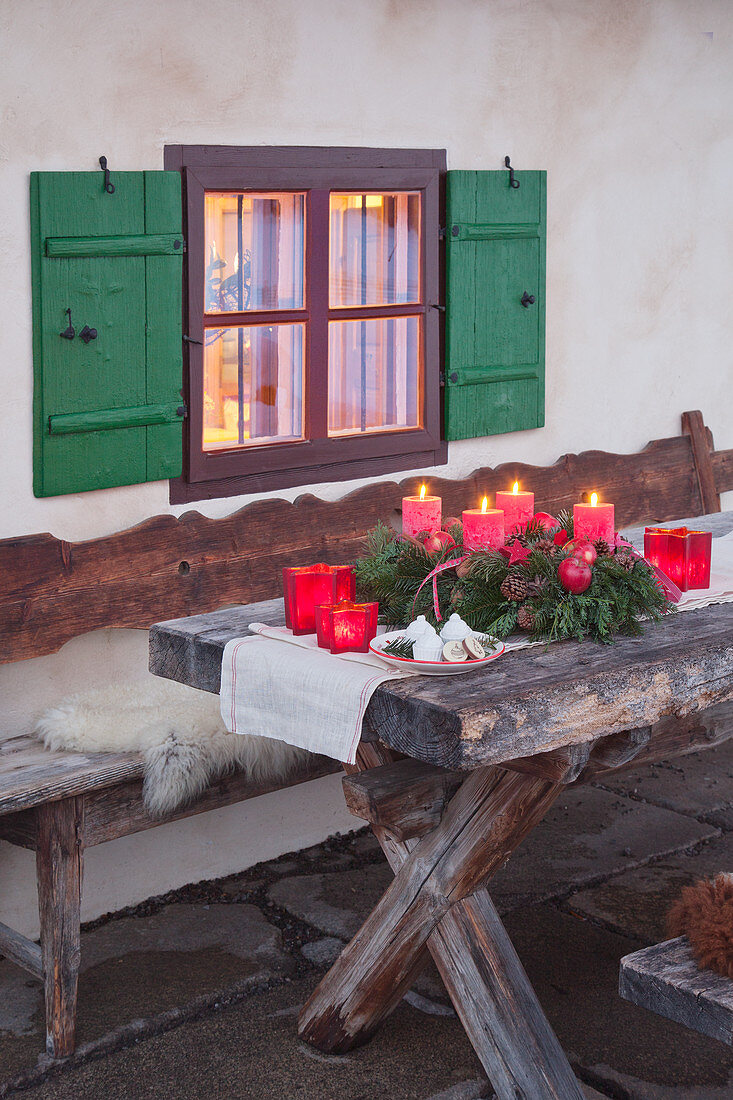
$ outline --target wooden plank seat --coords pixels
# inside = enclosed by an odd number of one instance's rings
[[[619,995],[633,1003],[729,1045],[733,1045],[733,980],[720,976],[709,970],[700,970],[695,961],[687,937],[683,936],[631,953],[620,960]]]
[[[305,494],[293,503],[278,499],[254,502],[226,518],[211,520],[195,512],[155,517],[130,530],[72,545],[47,533],[0,540],[0,664],[53,653],[76,636],[95,629],[114,627],[146,629],[156,622],[280,596],[282,566],[318,560],[334,563],[358,557],[365,532],[379,520],[397,518],[402,496],[415,491],[419,479],[371,484],[330,503]],[[160,825],[146,813],[142,800],[142,759],[136,754],[51,753],[25,736],[0,742],[0,838],[36,851],[41,931],[40,948],[6,926],[0,926],[0,952],[45,980],[48,1052],[60,1058],[73,1052],[80,945],[80,907],[84,847]],[[556,512],[594,489],[615,502],[618,526],[668,520],[720,510],[719,493],[733,489],[733,451],[716,452],[700,412],[683,414],[683,435],[653,442],[638,455],[615,455],[596,452],[564,456],[548,468],[512,463],[455,480],[431,478],[431,488],[442,495],[446,512],[456,514],[470,501],[519,479],[534,488],[538,508]],[[607,759],[574,750],[566,760],[560,753],[540,765],[553,785],[588,776],[622,754],[643,759],[651,743],[663,745],[662,733],[675,744],[685,737],[693,747],[699,734],[710,743],[715,731],[672,722],[668,729],[606,745]],[[264,787],[237,773],[219,780],[197,802],[163,820],[172,821],[338,770],[336,763],[320,760],[283,783]],[[436,825],[454,788],[442,779],[433,793],[431,821]],[[429,806],[415,805],[412,822],[402,822],[402,837],[421,836]],[[538,757],[512,762],[513,771],[535,775]],[[492,921],[489,901],[470,920]],[[431,941],[431,950],[451,951]]]
[[[0,743],[0,839],[36,851],[41,929],[41,947],[0,923],[0,950],[10,959],[45,982],[48,1050],[60,1057],[73,1051],[80,941],[80,916],[83,852],[88,847],[313,779],[340,770],[338,763],[319,757],[284,780],[263,784],[240,772],[226,775],[210,786],[196,801],[162,818],[152,818],[142,803],[143,757],[136,753],[78,753],[46,750],[38,740],[22,736]]]

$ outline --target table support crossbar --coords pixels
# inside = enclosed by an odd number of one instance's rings
[[[486,890],[481,888],[552,805],[564,785],[495,768],[484,768],[470,774],[451,802],[439,826],[420,841],[398,841],[383,827],[374,830],[397,877],[305,1006],[299,1020],[300,1036],[323,1051],[344,1052],[368,1040],[418,976],[430,950],[472,1043],[501,1100],[582,1100],[583,1094],[534,993]],[[378,745],[363,745],[355,771],[389,762],[392,756]]]

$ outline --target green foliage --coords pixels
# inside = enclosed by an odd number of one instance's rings
[[[553,554],[532,548],[537,539],[548,536],[546,530],[529,530],[524,537],[531,554],[525,560],[512,564],[512,571],[526,575],[531,590],[521,605],[534,613],[533,640],[582,639],[586,637],[608,644],[616,634],[635,636],[642,633],[642,620],[656,621],[672,609],[649,566],[640,558],[629,571],[613,556],[599,558],[593,565],[591,586],[580,596],[566,592],[558,577],[558,564],[568,555],[560,546]],[[403,538],[380,522],[367,536],[366,555],[354,565],[359,596],[380,602],[380,619],[394,628],[405,627],[420,613],[434,625],[438,625],[433,609],[433,578],[419,588],[436,566],[465,555],[461,544],[445,549],[441,555],[429,555],[418,542]],[[516,630],[520,603],[506,600],[499,589],[508,571],[507,557],[497,551],[474,551],[460,564],[436,575],[439,606],[444,618],[456,610],[474,630],[504,638]],[[573,537],[572,517],[566,512],[558,517],[558,529]]]
[[[413,659],[413,651],[414,641],[406,637],[399,637],[393,639],[383,647],[383,652],[388,655],[395,657],[409,659]]]

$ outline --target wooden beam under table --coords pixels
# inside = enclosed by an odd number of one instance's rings
[[[670,716],[651,726],[638,728],[529,757],[508,761],[503,765],[506,769],[565,784],[590,782],[630,768],[677,757],[720,744],[733,736],[733,700],[682,718]],[[403,841],[423,836],[437,826],[450,799],[468,773],[448,770],[407,758],[345,776],[343,786],[347,808],[356,816],[388,831],[393,838]]]
[[[487,894],[479,885],[503,862],[563,789],[560,784],[490,768],[471,774],[451,802],[440,826],[420,843],[398,842],[389,831],[377,825],[375,832],[396,874],[395,881],[305,1006],[299,1020],[300,1036],[324,1051],[343,1051],[364,1042],[396,1005],[423,965],[425,946],[429,948],[446,983],[470,1039],[501,1100],[541,1096],[551,1100],[580,1100],[582,1094],[561,1048],[540,1007]],[[490,959],[500,975],[488,990],[485,984],[488,972],[478,955],[490,943]],[[371,764],[390,759],[378,746],[360,748]],[[520,1005],[523,1013],[519,1028],[516,1015]],[[488,1003],[494,1006],[488,1017],[483,1010]]]
[[[28,971],[39,979],[43,979],[43,965],[40,947],[31,940],[4,924],[0,923],[0,953],[16,965]]]

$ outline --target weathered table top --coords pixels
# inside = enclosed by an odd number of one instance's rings
[[[378,737],[392,748],[416,758],[444,767],[465,769],[531,755],[628,729],[650,725],[668,715],[683,715],[733,699],[733,606],[732,602],[673,616],[658,624],[646,624],[643,638],[617,640],[614,645],[568,642],[509,653],[493,664],[457,678],[420,677],[386,682],[373,694],[364,721],[364,737]],[[153,673],[211,692],[218,692],[222,652],[229,639],[246,634],[249,622],[284,623],[281,599],[156,624],[150,631],[150,668]],[[733,530],[733,511],[687,521],[720,536]],[[639,529],[628,535],[638,540]]]

